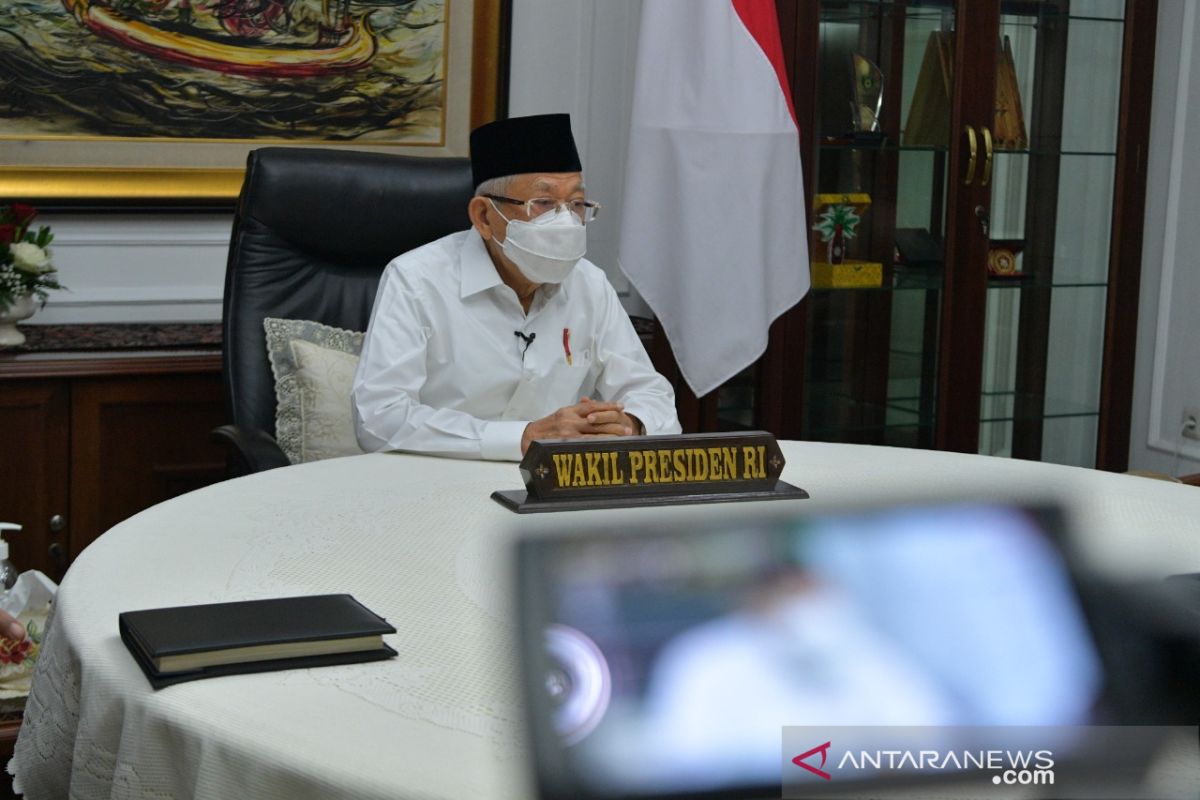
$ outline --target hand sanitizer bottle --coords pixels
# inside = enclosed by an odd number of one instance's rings
[[[21,525],[13,523],[0,522],[0,587],[4,591],[10,590],[15,583],[19,574],[17,568],[9,559],[9,549],[8,542],[3,539],[3,532],[8,531],[18,531],[22,529]]]

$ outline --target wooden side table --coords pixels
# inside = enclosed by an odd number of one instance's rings
[[[209,431],[224,422],[219,341],[214,346],[211,334],[218,326],[96,326],[59,326],[27,327],[28,345],[49,344],[49,349],[0,350],[0,429],[6,440],[6,458],[14,479],[0,482],[0,519],[23,524],[24,530],[11,537],[11,558],[19,569],[38,569],[59,581],[74,557],[105,530],[149,506],[225,478],[225,455],[221,447],[209,440]],[[188,334],[181,343],[178,334],[181,328]],[[152,350],[160,340],[168,346]]]

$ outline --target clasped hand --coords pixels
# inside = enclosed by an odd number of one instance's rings
[[[540,439],[562,439],[593,438],[603,436],[628,436],[641,432],[641,423],[634,417],[625,413],[623,404],[597,401],[584,397],[577,404],[561,408],[549,415],[528,424],[522,437],[521,450],[524,455],[532,441]]]

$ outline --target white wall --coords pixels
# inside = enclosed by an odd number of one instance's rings
[[[624,164],[630,117],[640,0],[515,0],[512,42],[513,61],[510,88],[510,116],[560,112],[571,113],[574,134],[584,168],[589,197],[602,203],[601,215],[588,228],[588,258],[604,269],[632,313],[648,313],[620,270],[617,257]]]
[[[1197,3],[1162,2],[1160,8],[1143,265],[1130,467],[1179,473],[1200,471],[1200,444],[1179,437],[1179,422],[1184,406],[1200,408],[1200,323],[1190,311],[1200,305],[1200,271],[1193,266],[1200,249],[1200,227],[1190,223],[1200,202],[1200,49],[1192,44],[1200,32]],[[640,0],[514,0],[510,112],[514,115],[559,111],[571,112],[591,195],[605,205],[602,216],[589,231],[589,257],[607,271],[620,292],[629,290],[616,261],[621,193]],[[46,217],[56,232],[55,258],[72,293],[58,293],[31,322],[219,320],[225,255],[231,218],[229,214],[98,215]],[[635,297],[625,298],[633,312],[645,309]]]
[[[1196,223],[1200,200],[1200,47],[1195,44],[1200,32],[1200,10],[1196,2],[1169,2],[1160,2],[1149,160],[1133,414],[1131,430],[1131,468],[1178,474],[1200,472],[1200,442],[1181,437],[1183,408],[1200,409],[1200,297],[1200,271],[1196,265],[1200,250],[1200,227]]]
[[[52,293],[49,303],[30,323],[215,321],[220,319],[224,272],[232,219],[231,214],[111,215],[44,215],[38,222],[50,225],[55,235],[52,250],[62,283],[71,291]]]

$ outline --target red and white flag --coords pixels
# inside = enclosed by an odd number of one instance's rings
[[[809,288],[807,229],[798,129],[784,66],[781,39],[773,0],[645,0],[642,9],[619,252],[622,269],[663,325],[684,378],[698,397],[708,393],[755,361],[766,350],[770,323],[800,300]]]

